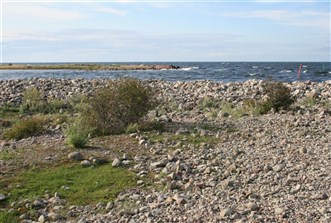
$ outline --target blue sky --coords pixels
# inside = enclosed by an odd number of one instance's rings
[[[2,62],[109,62],[172,61],[330,61],[330,0],[284,1],[275,0],[265,1],[258,0],[252,1],[220,1],[216,2],[194,1],[111,1],[51,1],[28,1],[2,0]]]

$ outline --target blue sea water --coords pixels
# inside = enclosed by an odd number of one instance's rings
[[[125,76],[129,76],[136,77],[140,79],[158,79],[170,81],[182,81],[205,80],[210,80],[220,82],[240,82],[252,79],[271,79],[284,82],[303,81],[309,80],[316,82],[331,80],[331,62],[241,62],[156,62],[151,63],[147,62],[137,62],[135,63],[115,63],[118,64],[169,64],[181,67],[177,70],[156,70],[134,71],[108,71],[98,70],[94,71],[78,70],[0,70],[0,79],[18,79],[41,78],[85,78],[89,79],[100,78],[115,78]],[[302,67],[300,78],[298,78],[298,70],[301,63]],[[99,64],[116,64],[114,63],[96,63]],[[323,70],[327,72],[318,72]]]

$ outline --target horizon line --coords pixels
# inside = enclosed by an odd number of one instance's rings
[[[313,61],[305,60],[268,60],[239,60],[214,60],[208,61],[200,60],[202,61],[197,60],[187,61],[178,60],[178,61],[173,60],[155,61],[147,61],[149,60],[143,61],[135,61],[131,60],[133,61],[4,61],[0,62],[0,64],[5,64],[26,63],[167,63],[171,62],[178,63],[190,63],[199,62],[203,63],[214,62],[330,62],[331,64],[331,59],[330,61],[324,60],[326,61],[320,60]]]

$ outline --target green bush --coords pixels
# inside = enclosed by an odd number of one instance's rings
[[[22,104],[20,108],[21,113],[26,114],[33,114],[40,113],[44,114],[57,113],[61,110],[73,110],[73,108],[70,103],[66,101],[61,99],[57,99],[49,101],[44,100],[42,95],[38,90],[38,89],[34,87],[30,87],[23,91],[23,99]]]
[[[58,99],[56,99],[51,101],[47,103],[46,103],[44,111],[40,111],[43,113],[57,113],[61,111],[59,110],[72,110],[72,108],[70,104],[64,100]]]
[[[287,110],[294,102],[294,98],[291,94],[291,89],[286,86],[282,83],[280,82],[270,81],[266,81],[263,85],[263,89],[264,93],[267,97],[267,99],[258,105],[260,114],[264,114],[273,109],[277,112],[282,109]]]
[[[24,138],[41,134],[44,130],[44,124],[45,120],[42,118],[37,116],[33,116],[33,117],[26,118],[21,120],[17,122],[10,128],[4,132],[4,137],[7,139],[14,139],[18,140]]]
[[[44,107],[43,104],[44,104],[42,95],[38,90],[36,87],[32,87],[25,89],[23,92],[23,96],[21,108],[20,108],[22,113],[34,112],[39,110],[40,108]]]
[[[216,104],[215,99],[210,98],[212,97],[205,96],[202,101],[202,108],[208,108],[217,107],[217,102]]]
[[[271,109],[268,103],[261,102],[254,99],[248,98],[243,100],[243,107],[244,111],[245,111],[251,114],[256,115],[265,114]]]
[[[79,95],[74,95],[74,96],[68,99],[68,102],[73,111],[81,113],[79,112],[81,112],[85,110],[88,105],[87,101],[87,97],[84,95],[77,94]]]
[[[140,131],[144,132],[153,131],[158,131],[163,132],[165,128],[165,124],[161,122],[155,121],[144,121],[140,123],[129,124],[126,129],[125,132],[128,133],[135,133]]]
[[[137,123],[133,123],[135,124],[129,124],[127,127],[125,132],[128,133],[135,133],[139,132],[139,127]]]
[[[81,119],[77,118],[70,122],[68,126],[65,130],[64,133],[67,139],[67,143],[75,148],[81,148],[85,146],[87,144],[88,140],[89,131],[85,128],[82,125]]]
[[[82,113],[84,125],[92,129],[96,129],[95,133],[99,135],[108,134],[115,134],[125,132],[127,126],[133,123],[138,123],[143,116],[157,105],[154,91],[147,85],[142,83],[140,80],[132,78],[122,78],[116,80],[110,81],[107,87],[104,88],[97,91],[94,96],[90,98],[87,108]]]
[[[309,108],[311,108],[315,106],[317,103],[318,105],[318,102],[316,98],[312,97],[305,97],[305,98],[301,100],[301,105],[305,106]]]

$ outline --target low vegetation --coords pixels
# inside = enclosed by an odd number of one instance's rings
[[[259,115],[268,113],[272,108],[275,112],[279,112],[281,110],[288,110],[295,101],[294,97],[291,94],[291,89],[284,84],[280,82],[272,81],[265,81],[263,85],[263,92],[264,98],[260,100],[257,100],[249,98],[244,100],[243,101],[242,105],[235,105],[231,103],[226,101],[222,101],[208,97],[206,97],[201,101],[200,105],[206,113],[210,118],[216,118],[220,116],[226,117],[230,116],[235,118],[239,118],[244,116],[248,114],[255,115]],[[311,99],[307,99],[307,104],[313,104],[315,100]]]
[[[10,200],[15,201],[25,199],[34,199],[37,197],[42,197],[47,190],[50,195],[52,195],[56,192],[70,204],[83,205],[94,204],[101,201],[108,202],[114,200],[119,192],[136,184],[135,175],[126,169],[122,168],[114,168],[109,164],[104,165],[93,168],[84,168],[77,164],[70,165],[63,165],[49,169],[38,169],[32,170],[19,174],[15,180],[11,184],[20,185],[10,189]],[[6,187],[4,191],[1,192],[6,192]]]
[[[241,107],[237,106],[232,103],[215,99],[208,97],[204,97],[200,105],[206,113],[208,117],[212,118],[216,118],[221,116],[226,117],[230,116],[234,118],[239,118],[244,116],[245,115],[245,111]]]
[[[85,146],[87,144],[89,136],[90,131],[84,127],[82,125],[82,121],[80,118],[76,118],[72,120],[64,131],[65,137],[66,135],[67,142],[69,145],[75,148],[81,148]]]
[[[19,208],[19,202],[27,199],[31,201],[44,196],[48,193],[51,197],[57,192],[61,199],[65,199],[68,205],[92,205],[101,202],[106,202],[114,201],[118,193],[128,188],[136,186],[136,179],[135,174],[123,168],[114,168],[109,164],[98,166],[94,168],[84,168],[77,164],[67,164],[51,168],[43,169],[32,169],[20,173],[15,178],[5,179],[0,179],[0,194],[9,194],[5,203],[0,204],[1,209],[5,204],[14,204],[10,207],[14,210],[20,210],[29,213],[32,219],[37,215],[33,209],[29,210],[24,207]],[[0,222],[9,223],[20,222],[17,217],[22,213],[19,211],[8,212],[0,211]]]
[[[236,126],[228,124],[217,125],[217,122],[209,123],[194,123],[190,126],[188,134],[175,134],[172,130],[177,128],[176,123],[172,126],[156,120],[160,113],[152,121],[146,118],[146,114],[159,105],[154,90],[140,80],[132,78],[123,78],[108,82],[108,86],[98,91],[91,97],[79,96],[66,100],[57,100],[47,101],[37,88],[33,87],[27,88],[23,93],[22,105],[18,108],[3,105],[0,109],[0,131],[2,139],[11,140],[18,140],[32,136],[36,136],[47,132],[45,127],[57,127],[58,133],[62,130],[68,145],[76,149],[83,148],[90,143],[89,152],[93,153],[92,149],[102,147],[93,145],[93,139],[89,141],[91,137],[103,135],[141,132],[153,143],[161,142],[168,143],[170,149],[191,145],[199,146],[203,144],[215,145],[222,140],[214,135],[208,135],[208,131],[219,132],[225,135],[238,131]],[[108,202],[113,200],[120,191],[136,186],[135,174],[124,168],[114,168],[109,164],[97,165],[92,168],[83,168],[77,163],[68,163],[67,157],[68,149],[63,140],[61,145],[57,149],[64,149],[64,155],[50,165],[44,160],[27,164],[23,167],[16,169],[12,175],[6,178],[0,178],[0,193],[9,195],[5,202],[0,203],[0,208],[9,209],[11,203],[27,199],[33,200],[44,196],[46,191],[52,195],[56,192],[70,204],[77,205],[94,204],[101,201]],[[264,91],[265,98],[261,100],[245,99],[241,105],[206,97],[199,103],[200,108],[211,118],[227,117],[240,118],[247,114],[257,115],[264,114],[273,109],[277,112],[283,109],[288,109],[294,101],[289,89],[283,84],[276,82],[265,82]],[[17,164],[25,158],[24,153],[18,149],[1,151],[0,159],[5,162],[11,162],[15,159]],[[17,217],[23,213],[5,212],[0,213],[0,222],[17,222]],[[178,108],[177,101],[171,101],[172,105],[163,104],[162,108],[167,115],[168,109]],[[127,140],[122,140],[121,149],[135,146],[128,146]],[[39,157],[39,152],[34,145],[33,150]],[[316,102],[306,100],[309,106]],[[100,143],[108,141],[98,137]],[[41,143],[37,145],[43,147],[48,146]],[[54,158],[48,154],[42,157]]]
[[[152,131],[156,131],[161,132],[165,131],[165,124],[161,122],[155,121],[143,121],[139,123],[136,123],[128,125],[125,132],[128,133],[146,132]]]
[[[285,110],[289,109],[289,107],[295,102],[294,98],[291,94],[291,89],[285,85],[281,82],[271,81],[266,81],[263,86],[263,89],[264,93],[267,97],[267,99],[260,104],[261,108],[261,114],[262,114],[266,113],[272,109],[273,109],[277,112],[282,109]]]
[[[57,99],[49,101],[45,100],[43,95],[40,93],[36,87],[31,87],[24,90],[23,93],[22,105],[20,106],[20,110],[21,114],[27,114],[29,115],[42,113],[40,114],[53,114],[66,111],[73,111],[73,105],[66,101],[65,100]]]
[[[157,105],[153,90],[149,87],[141,82],[140,80],[131,78],[124,78],[113,81],[109,81],[109,86],[100,90],[89,100],[87,109],[82,114],[83,124],[88,128],[97,130],[94,133],[98,135],[123,133],[128,126],[138,122],[152,109]]]
[[[8,129],[4,131],[4,138],[9,139],[13,139],[17,140],[32,136],[35,136],[40,134],[44,131],[44,127],[45,121],[42,117],[38,116],[34,116],[26,118],[25,118],[16,122],[13,126]]]

